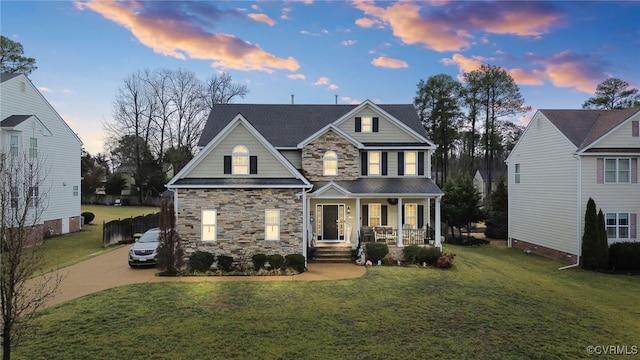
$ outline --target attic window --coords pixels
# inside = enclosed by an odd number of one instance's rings
[[[372,131],[372,118],[370,117],[362,117],[362,128],[361,128],[363,133],[371,133]]]
[[[360,133],[372,133],[378,132],[379,124],[379,117],[355,117],[355,132]]]
[[[238,145],[233,149],[232,154],[232,173],[238,175],[245,175],[249,174],[249,151],[247,147],[242,145]]]

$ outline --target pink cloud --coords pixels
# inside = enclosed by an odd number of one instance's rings
[[[188,16],[180,12],[181,8],[173,8],[169,12],[165,3],[161,2],[138,2],[91,1],[74,3],[79,10],[89,9],[126,28],[144,45],[163,55],[183,59],[188,57],[193,59],[212,60],[212,66],[247,71],[263,71],[271,73],[276,69],[284,69],[295,72],[300,66],[294,57],[280,58],[263,50],[257,45],[250,43],[232,35],[221,33],[208,33],[196,25],[199,19],[193,20]],[[186,2],[180,6],[211,6],[198,2]],[[213,13],[218,9],[212,9]]]
[[[291,74],[287,75],[288,78],[294,80],[305,80],[306,78],[306,76],[302,74]]]
[[[266,24],[270,26],[273,26],[276,22],[267,15],[262,13],[258,14],[253,14],[253,13],[248,15],[248,17],[258,22],[261,22]]]
[[[455,3],[451,6],[441,2],[435,3],[416,3],[409,1],[397,2],[385,7],[378,6],[371,0],[355,0],[354,5],[369,17],[356,20],[357,25],[363,27],[371,27],[377,23],[387,26],[392,30],[394,36],[398,37],[403,43],[411,45],[420,44],[436,51],[458,51],[469,48],[473,43],[473,33],[482,33],[511,34],[519,36],[538,36],[547,32],[561,21],[561,14],[552,4],[535,2],[525,3],[501,2],[489,3],[483,2]],[[430,9],[427,15],[422,15],[420,11],[426,8]]]
[[[398,68],[407,68],[409,67],[407,62],[402,60],[395,59],[387,57],[382,56],[373,60],[372,63],[373,65],[378,67],[393,68],[397,69]]]
[[[321,85],[325,85],[329,84],[329,78],[327,77],[320,77],[313,85],[319,86]]]

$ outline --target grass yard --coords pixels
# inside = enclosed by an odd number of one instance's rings
[[[444,250],[458,253],[452,270],[371,266],[363,278],[353,280],[301,282],[240,282],[148,283],[114,289],[85,297],[45,310],[37,320],[41,329],[15,352],[15,359],[428,359],[569,359],[588,358],[587,345],[625,345],[629,351],[640,344],[640,277],[586,272],[579,269],[557,270],[559,263],[511,249],[493,247],[463,248],[449,246]]]
[[[96,216],[92,223],[84,226],[80,232],[56,237],[46,240],[42,247],[45,254],[45,259],[44,270],[48,271],[70,265],[96,255],[105,251],[110,251],[116,247],[106,248],[102,247],[102,226],[104,222],[158,212],[159,208],[151,207],[122,206],[82,205],[82,212],[92,212]]]

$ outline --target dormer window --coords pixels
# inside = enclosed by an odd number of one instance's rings
[[[323,174],[326,176],[337,176],[338,160],[337,154],[333,151],[328,151],[324,154],[323,159]]]
[[[232,174],[237,175],[249,175],[249,151],[247,147],[243,145],[239,145],[233,148],[232,155]]]
[[[372,118],[370,117],[363,117],[362,120],[362,132],[365,133],[371,133],[372,131]]]

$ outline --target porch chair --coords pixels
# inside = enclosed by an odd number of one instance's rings
[[[372,228],[368,226],[363,226],[361,229],[360,234],[360,238],[361,242],[374,242],[375,240],[375,236],[374,232]]]

